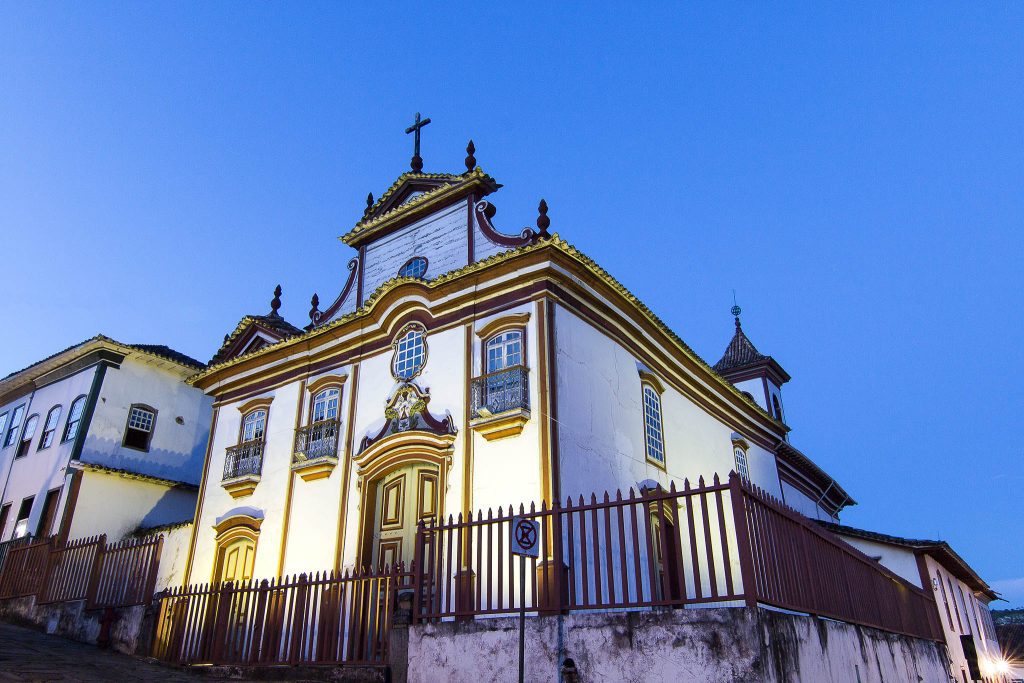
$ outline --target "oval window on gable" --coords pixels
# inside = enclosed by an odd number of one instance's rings
[[[392,363],[392,373],[396,380],[407,381],[418,375],[422,369],[426,359],[426,345],[424,339],[424,329],[419,325],[414,323],[407,326],[400,332],[393,344],[394,353]]]
[[[398,275],[404,277],[423,278],[427,269],[427,258],[417,256],[411,259],[400,268]]]

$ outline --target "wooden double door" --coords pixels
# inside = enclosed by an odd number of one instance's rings
[[[427,463],[410,463],[402,466],[377,479],[372,487],[374,506],[373,518],[370,524],[372,548],[371,566],[380,569],[404,562],[408,565],[414,558],[417,525],[420,521],[427,522],[437,520],[440,510],[440,496],[438,467]]]

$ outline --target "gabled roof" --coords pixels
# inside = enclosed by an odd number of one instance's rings
[[[733,337],[730,341],[722,358],[712,366],[715,371],[728,378],[748,370],[763,368],[780,384],[789,381],[790,377],[774,359],[770,356],[760,353],[743,331],[738,314],[735,319],[735,332]]]
[[[879,543],[904,547],[917,553],[930,555],[948,571],[966,584],[974,591],[984,594],[991,600],[998,598],[998,594],[976,573],[966,561],[957,554],[947,542],[938,540],[912,539],[879,533],[824,521],[818,520],[819,524],[834,533]]]
[[[227,335],[222,345],[210,361],[211,365],[225,361],[242,355],[255,336],[260,332],[270,337],[273,343],[304,333],[304,330],[289,323],[281,316],[275,312],[267,315],[247,315],[239,322],[234,331]]]
[[[140,344],[124,344],[104,335],[99,334],[81,342],[72,345],[19,370],[10,373],[0,380],[0,395],[28,386],[44,375],[75,361],[92,352],[104,350],[126,356],[132,352],[178,365],[186,370],[201,370],[205,368],[205,364],[185,354],[164,345]]]
[[[501,185],[479,168],[459,175],[449,174],[429,174],[410,172],[402,174],[380,198],[368,208],[362,219],[347,233],[340,238],[346,244],[356,248],[375,238],[387,233],[471,193],[481,197],[497,190]]]

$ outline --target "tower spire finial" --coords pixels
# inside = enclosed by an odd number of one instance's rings
[[[281,306],[281,299],[282,289],[279,283],[274,290],[274,297],[271,302],[271,311],[270,315],[275,317],[279,315],[278,311]]]
[[[742,311],[742,310],[738,304],[737,305],[736,292],[733,288],[733,295],[734,303],[731,309],[730,308],[732,314],[735,318],[735,323],[738,329],[740,326],[740,321],[739,317]]]
[[[465,164],[468,172],[472,172],[476,166],[477,162],[475,155],[476,148],[472,139],[470,139],[466,148],[467,156],[465,159]]]

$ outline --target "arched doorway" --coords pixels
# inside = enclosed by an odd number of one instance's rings
[[[450,465],[454,435],[438,435],[417,431],[391,435],[374,444],[357,457],[361,506],[360,542],[357,551],[357,565],[378,570],[402,562],[409,564],[415,557],[416,531],[419,523],[442,520],[447,475]]]
[[[214,526],[216,533],[216,554],[212,579],[214,583],[229,582],[237,583],[250,581],[253,576],[254,561],[262,518],[246,514],[233,514],[224,518]]]

